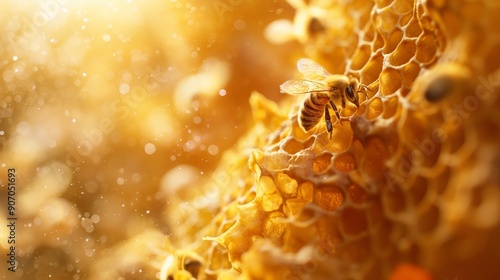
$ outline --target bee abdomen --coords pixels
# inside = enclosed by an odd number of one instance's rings
[[[324,112],[324,108],[328,101],[328,98],[324,98],[316,97],[312,95],[309,95],[302,104],[299,115],[298,119],[299,121],[299,125],[306,131],[308,131],[314,127],[320,120]]]

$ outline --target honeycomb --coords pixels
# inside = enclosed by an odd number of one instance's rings
[[[500,232],[500,178],[496,172],[500,165],[498,97],[500,30],[493,26],[499,26],[500,6],[496,1],[412,1],[408,0],[352,1],[289,1],[296,11],[294,20],[280,19],[270,24],[264,32],[269,40],[277,44],[297,40],[305,53],[331,72],[353,75],[370,88],[367,99],[360,94],[362,105],[357,109],[349,105],[340,114],[350,122],[335,122],[331,140],[322,122],[308,134],[297,123],[298,108],[302,99],[286,96],[278,105],[255,91],[250,100],[255,123],[235,148],[225,153],[211,180],[202,187],[202,194],[191,197],[194,207],[178,214],[183,220],[193,216],[199,217],[195,223],[176,228],[171,239],[204,257],[204,273],[199,279],[458,279],[495,279],[500,271],[496,265],[500,257],[500,243],[496,240]]]

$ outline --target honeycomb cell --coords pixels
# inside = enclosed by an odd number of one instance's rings
[[[221,228],[224,232],[228,230],[233,226],[236,221],[234,220],[232,221],[230,220],[235,218],[233,217],[230,218],[232,219],[227,219],[223,221],[221,221]],[[235,212],[237,212],[237,207],[229,207],[235,209]]]
[[[315,137],[310,137],[303,142],[304,149],[307,149],[313,145],[316,139]]]
[[[364,189],[358,185],[352,184],[347,189],[348,198],[353,202],[357,204],[363,204],[367,202],[368,200],[368,195]]]
[[[437,194],[441,195],[442,194],[446,191],[448,187],[448,183],[450,179],[451,174],[449,173],[451,172],[449,166],[444,166],[446,167],[443,167],[441,172],[436,176],[432,178],[433,179],[427,182],[431,186],[428,188],[434,190]]]
[[[440,219],[441,212],[439,208],[435,205],[433,205],[430,207],[421,214],[418,220],[418,228],[421,233],[429,233],[433,231],[439,223]]]
[[[335,153],[339,153],[344,151],[349,148],[352,141],[353,134],[352,130],[349,125],[339,124],[341,123],[336,123],[333,128],[332,135],[330,139],[327,135],[325,130],[325,137],[318,137],[313,148],[312,149],[314,153],[320,154],[327,150]]]
[[[267,176],[262,176],[260,179],[257,191],[257,196],[261,196],[271,194],[276,192],[276,187],[271,177]]]
[[[374,39],[376,34],[372,25],[367,25],[367,30],[364,31],[362,41],[364,44],[368,43],[373,42]]]
[[[300,212],[299,215],[296,216],[293,221],[296,222],[303,223],[307,223],[317,218],[317,210],[318,210],[316,205],[308,205],[308,207],[303,207]],[[300,235],[298,234],[294,233],[297,235]]]
[[[403,31],[404,31],[406,38],[408,38],[408,35],[406,33],[406,26],[414,17],[412,13],[401,16],[399,22],[399,26],[401,26]]]
[[[398,213],[404,211],[406,207],[406,202],[404,194],[400,186],[398,185],[392,185],[384,192],[384,196],[383,201],[386,208],[393,213]]]
[[[286,194],[295,194],[297,191],[298,185],[297,181],[289,177],[287,174],[283,173],[278,173],[276,176],[276,183],[279,189]]]
[[[366,118],[369,120],[374,119],[383,113],[384,109],[384,105],[380,98],[372,98],[374,99],[370,100],[366,114]]]
[[[304,146],[302,142],[294,138],[290,138],[289,140],[284,143],[282,148],[283,148],[284,151],[290,154],[295,154],[303,150],[304,148]]]
[[[314,202],[319,206],[324,209],[328,211],[332,211],[338,209],[344,202],[344,195],[343,191],[339,188],[334,186],[324,186],[320,187],[316,190]]]
[[[393,117],[396,113],[399,107],[399,101],[398,97],[394,96],[385,101],[384,106],[383,118],[387,119]]]
[[[413,205],[419,205],[425,197],[428,188],[427,181],[426,179],[420,176],[416,176],[413,180],[409,186],[408,189],[410,196],[410,200]]]
[[[422,33],[422,29],[418,21],[415,17],[412,17],[412,18],[407,25],[403,27],[404,33],[406,38],[415,38],[419,37]]]
[[[345,153],[339,154],[335,156],[333,165],[335,169],[336,169],[344,173],[346,173],[350,171],[355,169],[356,163],[356,161],[354,157],[351,153],[347,152]]]
[[[311,137],[310,133],[304,131],[298,124],[297,118],[296,115],[293,119],[293,123],[296,124],[291,127],[291,136],[298,140],[299,141],[304,141],[315,137]],[[298,110],[298,106],[296,109]]]
[[[422,68],[421,68],[419,64],[413,61],[410,62],[403,67],[401,69],[401,76],[403,87],[407,89],[411,88],[416,78],[417,78],[420,73]]]
[[[306,199],[306,201],[302,199],[298,198],[290,198],[285,201],[284,208],[284,213],[288,216],[292,216],[298,214],[302,209],[305,203],[308,202]],[[309,201],[313,201],[311,200],[313,199],[309,200]]]
[[[305,182],[301,184],[300,184],[298,188],[298,198],[306,202],[309,202],[313,200],[314,190],[314,184],[311,182]]]
[[[351,69],[354,70],[359,70],[363,68],[370,58],[372,54],[371,47],[368,45],[364,45],[359,48],[356,51],[352,57]]]
[[[396,0],[392,3],[392,7],[396,13],[400,15],[404,15],[412,12],[413,10],[414,5],[414,1],[412,0]]]
[[[374,39],[372,41],[372,48],[374,51],[375,52],[383,48],[384,48],[385,44],[385,38],[381,34],[377,32],[375,35]],[[372,53],[371,55],[373,55]]]
[[[377,228],[383,225],[387,222],[382,203],[380,199],[375,199],[370,202],[373,202],[369,204],[368,203],[366,212],[367,220],[368,221],[369,221],[370,226],[374,228]]]
[[[245,204],[250,202],[254,200],[256,196],[256,192],[252,189],[246,193],[243,197],[242,204]],[[227,213],[230,214],[227,216],[232,217],[235,215],[231,216],[231,213]]]
[[[360,140],[356,139],[353,143],[352,147],[352,151],[355,158],[357,162],[360,162],[363,158],[364,148],[363,144]],[[365,135],[364,133],[362,136],[361,134],[361,138],[364,139]]]
[[[263,234],[268,237],[275,238],[281,238],[285,230],[286,226],[284,222],[283,223],[283,218],[285,217],[282,213],[278,212],[272,212],[266,219],[264,223],[264,229]]]
[[[418,167],[426,167],[430,169],[437,167],[437,163],[439,158],[442,153],[442,145],[438,142],[434,142],[432,147],[433,151],[427,150],[422,150],[423,147],[421,146],[416,150],[412,151],[411,158],[412,164]],[[434,138],[430,138],[429,140]],[[423,143],[419,143],[420,145]],[[433,141],[435,140],[430,140]]]
[[[375,4],[377,8],[383,8],[388,6],[392,4],[393,2],[393,0],[375,0]]]
[[[402,30],[398,29],[396,29],[386,36],[384,36],[384,49],[383,49],[385,54],[389,54],[393,52],[398,46],[402,39],[404,34]]]
[[[411,90],[411,88],[404,87],[403,86],[399,92],[399,95],[404,98],[406,98],[410,92]]]
[[[379,79],[380,72],[382,71],[383,62],[384,60],[383,56],[379,53],[375,54],[365,66],[362,71],[363,77],[363,82],[367,84],[370,84]]]
[[[348,235],[357,235],[366,231],[368,226],[366,217],[365,210],[361,209],[357,209],[353,207],[347,207],[343,209],[342,208],[341,219],[343,232]]]
[[[376,18],[376,26],[379,31],[386,33],[392,32],[398,26],[399,16],[390,8],[382,8]]]
[[[424,33],[417,40],[417,48],[416,55],[415,57],[418,62],[422,64],[428,64],[432,62],[436,59],[436,55],[437,47],[435,39],[433,35],[432,34]]]
[[[282,196],[277,192],[273,192],[275,193],[266,194],[266,195],[262,197],[261,204],[263,210],[267,212],[274,211],[281,207],[283,200]]]
[[[391,54],[389,58],[389,63],[393,66],[400,66],[409,62],[415,55],[416,49],[416,45],[414,41],[412,40],[402,40],[398,45],[396,49]]]
[[[399,71],[396,70],[388,67],[384,69],[380,75],[380,93],[384,95],[390,95],[394,93],[402,87],[402,80]]]
[[[384,143],[380,138],[376,137],[369,137],[366,141],[364,152],[364,159],[362,162],[361,169],[369,176],[375,179],[380,179],[384,176],[385,164],[384,164],[386,160],[389,156],[387,148]]]
[[[324,153],[316,158],[313,163],[313,170],[315,174],[319,174],[325,171],[330,167],[331,163],[332,154],[328,153]]]

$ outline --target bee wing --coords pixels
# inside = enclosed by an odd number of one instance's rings
[[[308,93],[313,92],[328,92],[328,88],[326,85],[316,82],[308,80],[289,80],[285,82],[280,86],[280,92],[295,95]]]
[[[315,80],[321,80],[331,75],[329,72],[316,62],[310,59],[305,58],[301,58],[297,63],[297,67],[300,73],[304,75],[306,79]]]

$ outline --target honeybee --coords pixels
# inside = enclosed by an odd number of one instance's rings
[[[330,114],[329,107],[333,109],[338,120],[342,124],[339,111],[336,104],[340,100],[342,108],[345,108],[346,103],[346,99],[359,108],[359,99],[358,92],[363,92],[361,88],[369,89],[367,86],[360,84],[357,78],[344,75],[337,75],[331,74],[324,68],[314,61],[306,58],[302,58],[297,63],[297,67],[300,73],[304,75],[305,79],[294,79],[284,82],[280,87],[280,92],[294,95],[309,94],[304,100],[299,109],[298,120],[300,126],[306,132],[313,128],[320,120],[324,113],[326,127],[331,139],[333,127]],[[367,98],[366,90],[364,92]]]

